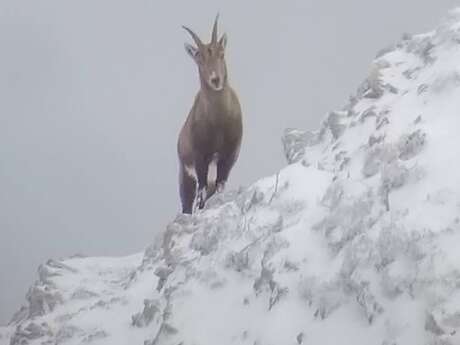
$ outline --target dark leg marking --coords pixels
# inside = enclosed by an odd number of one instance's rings
[[[235,162],[235,158],[233,154],[229,156],[219,160],[217,166],[217,170],[216,187],[218,192],[222,191],[224,187],[229,175],[232,168]]]

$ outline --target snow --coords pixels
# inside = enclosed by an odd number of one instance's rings
[[[288,166],[248,187],[222,193],[210,199],[205,210],[192,216],[178,215],[143,253],[123,258],[79,257],[49,261],[39,268],[39,277],[27,294],[27,303],[0,332],[0,344],[144,344],[149,345],[206,344],[333,344],[342,343],[374,345],[412,344],[460,344],[460,250],[460,136],[456,133],[460,126],[460,13],[458,8],[435,30],[426,34],[409,37],[379,55],[372,63],[369,76],[344,108],[330,112],[317,132],[286,129],[283,140]]]

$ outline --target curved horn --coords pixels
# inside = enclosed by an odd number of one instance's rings
[[[191,36],[199,49],[200,48],[204,45],[200,39],[192,30],[185,26],[182,26],[182,28],[186,30]]]
[[[219,13],[217,13],[214,23],[212,32],[212,36],[211,43],[213,44],[217,43],[217,26],[219,17]]]

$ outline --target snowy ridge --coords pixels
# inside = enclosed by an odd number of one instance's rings
[[[413,344],[421,345],[460,344],[460,163],[460,112],[460,10],[456,10],[432,33],[404,38],[399,44],[382,52],[373,62],[369,76],[344,108],[330,113],[317,133],[287,130],[283,138],[286,156],[290,164],[276,175],[261,180],[248,188],[223,193],[210,200],[206,210],[194,216],[179,215],[144,253],[124,258],[75,258],[49,261],[39,268],[39,278],[27,294],[28,304],[15,315],[9,326],[0,329],[0,344],[99,344],[192,345],[239,344],[263,345],[292,344],[371,344],[380,345]]]

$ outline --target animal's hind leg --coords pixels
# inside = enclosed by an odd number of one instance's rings
[[[191,175],[190,171],[187,170],[183,164],[181,164],[180,171],[180,194],[182,206],[182,212],[188,214],[192,214],[196,191],[196,182],[195,178]]]

